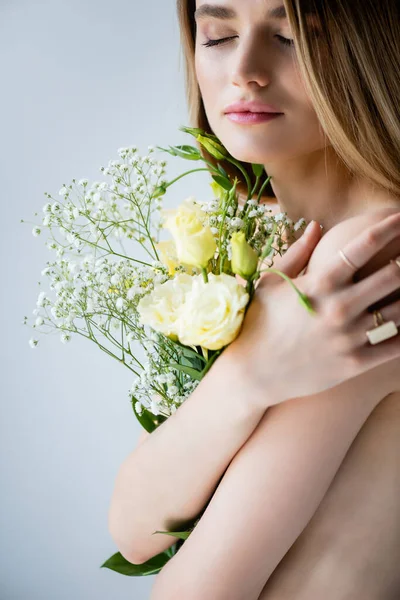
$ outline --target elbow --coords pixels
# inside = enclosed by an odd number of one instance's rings
[[[116,535],[116,532],[109,525],[109,532],[116,546],[119,553],[130,563],[136,565],[140,565],[146,562],[149,558],[145,558],[131,542],[127,543],[126,538],[122,540],[120,536]]]
[[[135,508],[131,499],[127,500],[128,496],[127,489],[132,487],[131,482],[127,483],[128,479],[123,465],[122,465],[117,476],[115,485],[108,512],[108,531],[118,550],[124,558],[133,564],[143,564],[147,560],[142,558],[142,552],[137,551],[139,546],[136,533],[135,534],[136,526],[131,516],[135,514]]]
[[[129,534],[127,524],[120,512],[116,511],[115,507],[111,506],[108,515],[108,531],[116,546],[121,555],[129,562],[133,564],[143,564],[147,560],[139,550],[139,546],[137,543],[136,536]]]

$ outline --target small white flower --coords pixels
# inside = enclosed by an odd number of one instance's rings
[[[46,213],[51,213],[51,205],[52,207],[51,203],[46,203],[43,207],[43,212]]]
[[[120,297],[119,297],[116,302],[116,306],[117,310],[121,311],[125,309],[127,305],[127,304],[124,298]]]
[[[41,292],[38,297],[38,299],[36,305],[36,306],[41,307],[45,306],[44,305],[44,300],[46,299],[46,295],[45,292]]]
[[[145,290],[139,286],[134,286],[130,288],[127,293],[127,299],[129,300],[133,300],[133,299],[136,295],[140,295],[140,294],[145,292]]]
[[[161,398],[158,394],[154,394],[151,398],[151,405],[150,409],[151,411],[154,415],[158,415],[159,413],[159,402],[161,399]]]
[[[32,231],[33,236],[36,237],[40,235],[41,231],[42,230],[38,227],[34,227]]]
[[[36,327],[37,326],[41,326],[44,322],[44,319],[42,317],[38,317],[35,322]]]
[[[275,214],[273,218],[274,218],[275,222],[282,222],[285,218],[285,214],[281,212],[282,213]]]
[[[231,219],[231,226],[237,228],[241,228],[244,226],[244,222],[241,218],[237,217],[233,217],[235,218]]]
[[[61,342],[65,344],[69,342],[71,338],[71,336],[67,333],[63,332],[60,337]]]
[[[31,338],[29,341],[29,346],[30,344],[31,348],[35,348],[38,344],[38,340]]]
[[[64,186],[60,189],[59,194],[59,195],[63,196],[67,194],[68,193],[68,189]]]
[[[211,227],[211,229],[210,227],[211,231],[214,235],[218,235],[219,233],[219,229],[215,227]]]
[[[47,227],[50,224],[51,220],[50,215],[49,217],[48,215],[43,218],[43,226]]]
[[[88,179],[84,178],[83,178],[79,180],[78,185],[82,187],[85,187],[88,183]]]
[[[294,226],[294,231],[296,231],[300,229],[302,225],[306,222],[304,218],[301,218]]]
[[[254,209],[250,211],[248,215],[250,219],[251,218],[259,216],[258,215],[258,210],[256,209]]]
[[[171,372],[170,372],[166,374],[166,383],[171,384],[173,384],[175,381],[175,374]]]
[[[135,408],[136,412],[140,415],[142,414],[142,406],[140,402],[138,400],[135,404]]]

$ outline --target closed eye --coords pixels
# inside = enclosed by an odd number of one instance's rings
[[[235,38],[237,36],[232,36],[230,37],[213,40],[209,39],[204,43],[201,45],[208,47],[218,46],[230,40]],[[294,40],[292,39],[286,38],[282,36],[277,34],[275,37],[279,39],[280,43],[286,46],[290,47],[294,47]]]

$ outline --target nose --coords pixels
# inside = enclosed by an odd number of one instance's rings
[[[270,83],[272,75],[272,61],[268,58],[269,53],[265,44],[259,39],[260,35],[252,34],[247,36],[247,40],[243,37],[232,55],[233,64],[231,78],[233,85],[241,87],[246,87],[255,82],[261,87],[265,87]]]

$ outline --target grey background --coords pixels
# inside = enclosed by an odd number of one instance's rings
[[[189,124],[184,89],[184,77],[174,0],[114,0],[39,0],[35,2],[0,0],[1,123],[1,171],[3,222],[1,241],[2,271],[2,331],[6,333],[1,346],[1,489],[0,600],[27,600],[148,599],[155,577],[134,578],[123,576],[99,566],[117,550],[107,528],[107,515],[115,477],[122,460],[134,449],[141,431],[133,413],[128,394],[133,379],[130,371],[99,350],[96,345],[76,335],[66,346],[59,341],[59,334],[39,336],[39,346],[33,350],[27,342],[36,332],[22,323],[25,314],[32,326],[38,293],[47,286],[40,272],[56,256],[45,247],[45,236],[32,237],[32,225],[41,223],[45,191],[56,197],[63,184],[86,176],[90,182],[104,179],[98,168],[117,158],[117,148],[135,144],[144,155],[148,145],[192,143],[192,138],[178,131],[180,125]],[[208,174],[199,173],[174,186],[167,196],[166,206],[174,206],[190,193],[200,197],[210,193]],[[194,164],[165,155],[169,179]]]

